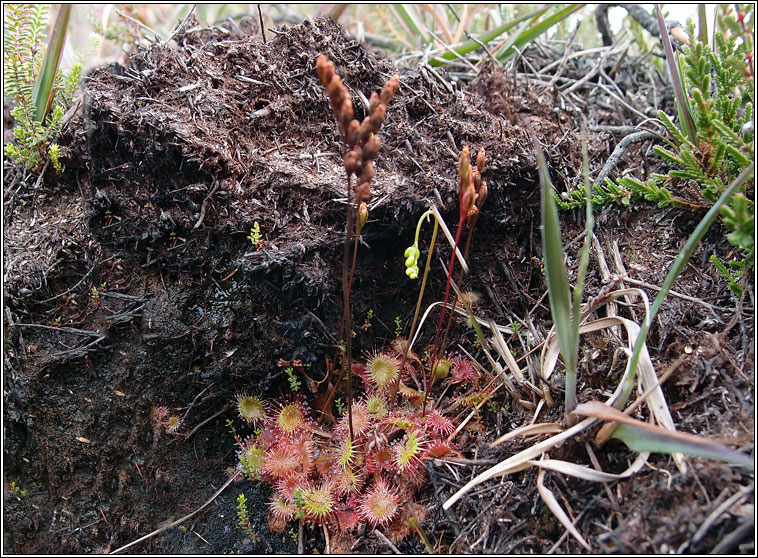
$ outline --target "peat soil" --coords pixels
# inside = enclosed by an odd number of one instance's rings
[[[485,64],[474,81],[455,82],[438,68],[402,68],[345,35],[336,22],[320,20],[277,30],[267,39],[230,27],[181,32],[172,43],[138,51],[127,64],[97,68],[85,78],[82,106],[66,127],[61,143],[65,172],[59,177],[49,168],[39,181],[4,161],[3,553],[86,553],[111,551],[199,508],[227,479],[236,462],[234,437],[225,423],[234,418],[233,395],[248,390],[272,399],[290,392],[280,360],[300,359],[318,380],[333,349],[342,311],[341,269],[345,216],[345,182],[339,133],[315,69],[316,56],[326,52],[351,92],[358,119],[367,111],[362,99],[399,74],[400,89],[388,108],[352,294],[356,353],[391,344],[397,316],[407,325],[412,317],[419,284],[405,277],[402,253],[412,243],[417,219],[430,203],[438,204],[450,224],[457,218],[457,158],[463,145],[486,149],[489,195],[476,228],[463,289],[477,294],[476,313],[504,325],[529,318],[537,335],[545,335],[551,323],[540,264],[539,185],[530,128],[545,152],[556,189],[565,191],[581,177],[581,128],[587,122],[592,177],[596,176],[625,132],[622,128],[674,105],[660,78],[634,57],[578,58],[554,65],[554,81]],[[754,552],[753,475],[719,462],[690,457],[688,473],[680,474],[668,455],[652,455],[646,468],[629,479],[603,485],[547,473],[546,481],[596,553]],[[742,451],[754,452],[754,283],[747,277],[742,301],[735,299],[707,260],[711,252],[730,257],[723,229],[716,224],[677,283],[655,322],[647,345],[659,375],[681,355],[685,359],[663,388],[678,429],[724,440]],[[517,439],[491,449],[488,442],[533,419],[533,413],[501,389],[457,439],[468,466],[428,462],[429,483],[417,495],[426,512],[421,526],[431,543],[450,553],[531,553],[584,551],[553,517],[538,495],[535,468],[487,483],[445,513],[440,504],[477,473],[535,442]],[[190,520],[128,549],[136,553],[297,553],[299,532],[269,533],[265,519],[267,490],[246,480],[234,484]],[[651,296],[702,214],[634,202],[597,210],[596,236],[611,269]],[[624,368],[617,340],[600,336],[583,342],[579,400],[606,399]],[[365,527],[344,539],[306,525],[299,538],[304,552],[392,553],[385,540]],[[647,142],[631,146],[610,176],[629,171],[640,179],[662,168]],[[621,472],[635,454],[614,440],[593,452],[604,471]],[[562,212],[569,269],[574,274],[583,213]],[[562,58],[562,45],[530,47],[515,69],[541,68]],[[556,372],[546,385],[557,404],[543,409],[538,421],[561,420],[562,376]],[[588,79],[569,94],[564,90],[599,64],[614,76],[613,92]],[[465,349],[485,363],[471,330],[460,323],[448,347]],[[236,495],[246,493],[256,542],[236,526]],[[590,465],[585,441],[571,441],[550,456]],[[593,250],[585,296],[596,296],[605,286],[597,250]],[[427,292],[428,303],[442,298],[446,273],[434,262]],[[152,417],[159,406],[182,418],[177,432],[170,433]],[[416,533],[394,543],[402,553],[426,552]],[[258,249],[247,239],[256,221],[264,241]],[[520,358],[526,353],[516,335],[506,338]],[[535,372],[539,352],[519,362]],[[641,320],[640,305],[620,310]],[[358,327],[372,309],[371,327]],[[427,325],[421,342],[431,342]]]

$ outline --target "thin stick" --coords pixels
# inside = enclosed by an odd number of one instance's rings
[[[162,42],[160,46],[164,46],[176,37],[186,26],[189,19],[193,13],[197,5],[193,4],[189,11],[181,21],[176,27],[172,33],[166,40]]]
[[[124,13],[117,9],[116,12],[119,16],[132,22],[146,30],[154,34],[157,38],[163,39],[162,35],[155,30],[140,21],[129,15]]]
[[[259,17],[260,28],[263,40],[264,45],[265,44],[267,43],[264,26],[262,13],[260,4],[257,4],[257,9]]]
[[[402,554],[396,546],[382,533],[377,529],[375,529],[374,532],[379,539],[385,544],[390,547],[391,550],[396,554]]]
[[[185,439],[189,438],[202,428],[202,427],[216,418],[226,412],[231,408],[231,404],[228,404],[221,409],[221,410],[204,420],[193,428],[187,435],[186,433]]]

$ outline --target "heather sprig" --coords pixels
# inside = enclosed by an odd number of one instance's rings
[[[591,203],[599,206],[612,202],[628,205],[631,199],[643,199],[657,203],[659,207],[673,206],[700,212],[706,211],[716,202],[727,187],[744,169],[754,165],[754,7],[747,4],[734,9],[727,5],[719,6],[718,29],[711,44],[703,40],[708,34],[702,19],[700,33],[696,34],[693,24],[688,25],[689,43],[675,52],[667,46],[667,33],[662,34],[678,111],[677,120],[659,110],[658,117],[672,139],[668,148],[657,144],[651,149],[671,167],[664,173],[653,173],[644,181],[627,176],[595,185]],[[721,211],[729,242],[740,251],[744,270],[754,267],[754,204],[749,186],[734,195]],[[573,209],[583,206],[587,191],[582,184],[555,201],[563,209]],[[672,189],[691,181],[698,185],[703,199],[688,200],[674,193]],[[664,27],[663,18],[659,17],[660,24]]]
[[[61,5],[47,48],[43,48],[44,32],[47,23],[48,9],[44,4],[29,5],[8,5],[4,7],[4,40],[3,81],[4,93],[13,103],[11,114],[17,123],[13,131],[15,140],[3,146],[5,155],[22,164],[30,171],[39,171],[49,157],[57,173],[61,173],[60,148],[54,141],[61,129],[65,112],[70,106],[81,76],[81,63],[77,62],[68,72],[60,72],[58,68],[71,12],[71,5]]]

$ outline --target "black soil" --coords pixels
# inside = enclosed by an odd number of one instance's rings
[[[566,191],[581,173],[581,124],[624,126],[633,115],[625,109],[610,110],[586,93],[568,107],[553,89],[524,81],[490,65],[472,83],[456,84],[429,67],[401,68],[346,36],[336,23],[321,20],[277,31],[265,44],[259,36],[210,30],[181,34],[173,45],[140,50],[127,64],[98,68],[86,77],[81,112],[68,124],[62,142],[65,174],[47,171],[39,183],[5,161],[4,246],[4,553],[87,553],[113,550],[197,509],[225,482],[236,463],[234,438],[225,421],[234,418],[233,396],[245,390],[275,399],[290,390],[279,360],[300,359],[319,380],[332,353],[342,311],[341,270],[345,220],[345,183],[340,136],[314,66],[318,54],[327,54],[350,90],[359,120],[367,110],[361,101],[393,75],[400,76],[400,90],[388,108],[353,289],[353,317],[358,323],[373,309],[372,328],[356,328],[355,353],[388,345],[394,338],[395,318],[411,320],[419,285],[405,278],[402,253],[412,242],[417,217],[435,202],[452,225],[457,216],[457,158],[462,145],[486,149],[489,197],[477,225],[464,289],[478,293],[477,314],[505,325],[528,315],[544,335],[551,324],[540,263],[539,186],[530,128],[545,151],[556,188]],[[708,305],[672,297],[664,304],[648,343],[658,374],[683,353],[688,358],[664,388],[677,428],[731,441],[733,447],[752,450],[754,409],[754,339],[752,298],[737,302],[706,260],[713,251],[729,256],[723,231],[718,224],[705,239],[675,289]],[[632,478],[605,486],[548,473],[546,483],[571,507],[578,529],[598,553],[708,552],[730,535],[728,552],[753,548],[752,491],[719,516],[700,537],[692,537],[718,505],[753,481],[752,475],[728,465],[693,457],[688,474],[680,474],[667,456],[651,456],[650,466]],[[429,483],[417,500],[426,507],[423,531],[447,553],[547,552],[565,533],[537,494],[534,469],[485,484],[490,489],[443,512],[440,504],[484,466],[451,469],[429,462]],[[267,488],[237,481],[195,517],[129,549],[137,553],[296,553],[297,530],[272,535],[265,524]],[[598,212],[597,237],[606,250],[614,243],[636,279],[657,286],[701,215],[640,204]],[[461,442],[465,458],[502,460],[532,442],[517,440],[490,450],[488,443],[532,417],[508,395],[498,391],[494,405],[484,406]],[[601,399],[615,384],[623,364],[612,365],[615,346],[598,342],[583,348],[590,370],[580,382],[581,399]],[[335,536],[329,549],[384,554],[392,550],[369,529],[362,529],[345,542]],[[621,472],[635,456],[618,441],[595,450],[604,471]],[[597,130],[588,134],[592,173],[597,174],[619,137]],[[620,164],[642,178],[661,164],[646,154],[649,142],[627,152]],[[571,271],[575,271],[582,214],[562,214]],[[236,525],[236,496],[243,491],[248,497],[255,544]],[[169,434],[151,416],[158,405],[183,419],[177,434]],[[589,464],[583,442],[566,443],[553,457]],[[322,530],[305,526],[304,552],[325,552]],[[446,274],[435,261],[427,293],[441,299]],[[594,297],[604,286],[593,255],[586,293]],[[455,343],[481,357],[468,328],[460,327]],[[416,534],[394,544],[405,553],[426,552]],[[619,83],[635,81],[631,61],[619,69]],[[247,238],[256,221],[264,239],[259,250]],[[558,373],[549,386],[557,402],[563,397]],[[561,420],[559,402],[539,420]],[[557,551],[582,552],[570,536]]]

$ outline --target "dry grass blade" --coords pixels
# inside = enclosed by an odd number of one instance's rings
[[[523,384],[525,379],[523,374],[500,331],[493,320],[488,320],[489,326],[493,336],[494,344],[494,348],[504,361],[516,379],[519,384]]]
[[[631,477],[643,467],[648,453],[640,454],[631,467],[619,474],[606,473],[570,462],[546,458],[538,461],[534,460],[528,462],[532,465],[543,469],[550,470],[585,480],[596,482],[610,482]]]
[[[526,449],[479,474],[460,489],[443,504],[443,508],[447,510],[459,500],[470,490],[476,486],[494,477],[506,475],[529,466],[528,462],[554,447],[588,428],[596,422],[596,418],[588,418],[568,429],[546,440]]]
[[[544,486],[544,481],[545,469],[540,469],[537,479],[537,485],[538,491],[542,499],[553,514],[570,534],[588,551],[591,552],[591,548],[575,527],[570,519],[566,514],[551,491]]]
[[[123,551],[166,530],[178,525],[197,514],[205,508],[217,498],[225,489],[242,475],[242,471],[240,469],[224,483],[207,501],[194,511],[186,515],[181,518],[159,528],[146,535],[110,552],[112,555]]]
[[[564,430],[563,426],[558,423],[542,423],[538,424],[532,424],[521,427],[507,433],[491,443],[490,442],[490,447],[494,447],[514,438],[521,436],[558,433]]]
[[[531,447],[524,450],[481,473],[461,488],[443,504],[444,509],[448,509],[474,487],[492,478],[512,473],[518,468],[522,468],[537,457],[559,444],[569,439],[590,427],[594,422],[586,418],[581,422]],[[630,320],[617,317],[615,318],[603,318],[580,326],[579,330],[580,334],[592,332],[620,325],[624,326],[627,332],[629,347],[633,346],[636,341],[639,330],[639,326]],[[648,395],[653,402],[651,407],[655,416],[656,400],[653,394],[660,391],[659,397],[663,397],[658,381],[648,354],[645,350],[640,358],[639,367],[643,368],[649,365],[653,379],[647,383],[652,392]],[[628,366],[616,389],[606,403],[611,406],[621,394],[625,381],[632,372]],[[622,290],[613,294],[618,297],[628,294],[630,290]],[[663,399],[663,409],[659,409],[660,413],[670,415]],[[683,464],[683,457],[679,454],[678,458]],[[548,341],[557,344],[557,340],[553,339]]]
[[[662,390],[658,384],[658,379],[653,365],[645,345],[643,343],[636,369],[631,371],[631,359],[627,366],[625,377],[638,372],[644,390],[649,390],[646,401],[659,425],[670,430],[676,430]],[[582,324],[579,329],[580,335],[621,325],[626,329],[628,341],[626,351],[631,354],[641,330],[640,326],[631,320],[620,317],[609,317]],[[647,314],[649,306],[646,294],[639,289],[621,289],[607,294],[601,299],[595,299],[586,304],[582,314],[595,310],[601,306],[619,298],[634,295],[639,296],[642,300]],[[547,379],[552,373],[555,367],[559,353],[558,341],[551,331],[546,344],[543,348],[542,359],[542,376]],[[673,457],[680,472],[686,472],[687,466],[681,454],[675,453]]]
[[[455,249],[458,261],[465,273],[469,273],[469,268],[459,249],[455,245],[455,240],[445,222],[443,217],[436,206],[432,205],[431,209],[441,228],[451,246]]]

